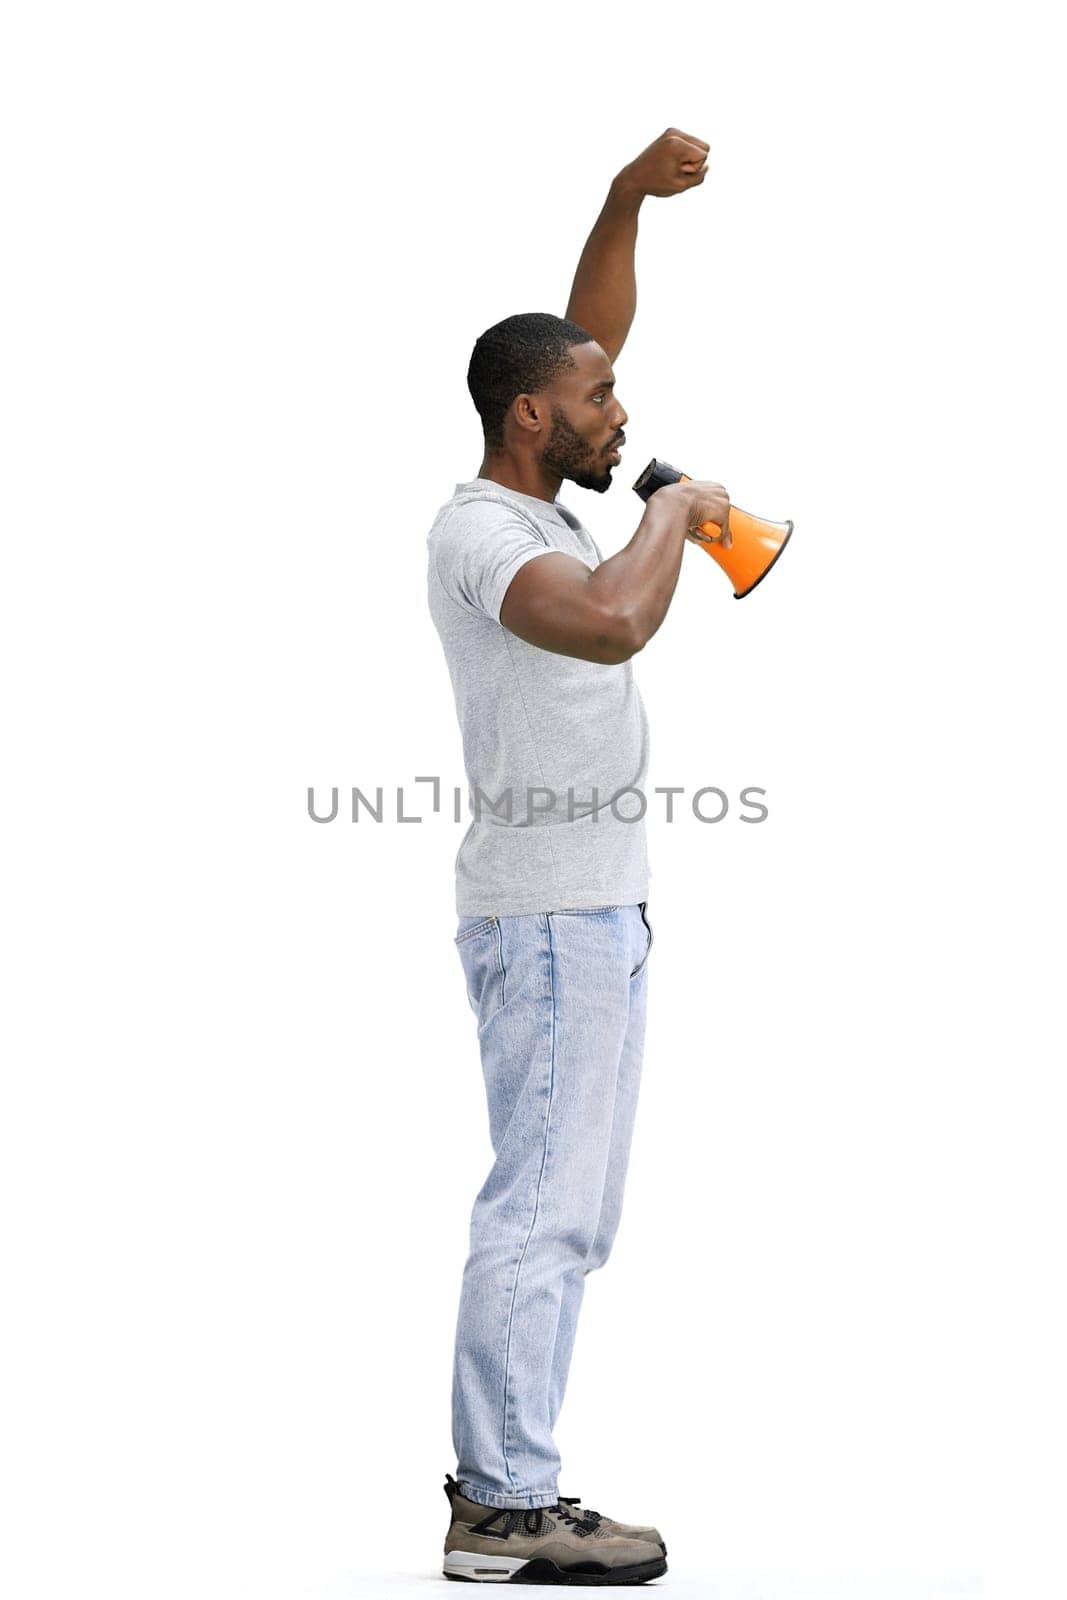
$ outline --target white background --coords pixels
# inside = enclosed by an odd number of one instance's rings
[[[1052,1565],[1064,1503],[1063,1128],[1055,1037],[1062,988],[1058,645],[1063,605],[1062,85],[1042,6],[387,6],[210,4],[7,7],[0,52],[4,222],[4,813],[8,1072],[3,1121],[6,1511],[20,1594],[423,1595],[440,1591],[452,1341],[470,1206],[491,1160],[474,1024],[453,947],[453,860],[467,821],[345,822],[345,791],[463,779],[450,685],[425,604],[425,536],[437,508],[482,460],[465,368],[477,334],[516,310],[564,311],[574,266],[613,173],[671,124],[711,143],[704,186],[641,211],[636,322],[616,368],[630,443],[609,495],[563,490],[608,555],[629,540],[642,509],[629,485],[653,454],[726,485],[737,505],[797,527],[791,546],[761,590],[740,605],[704,553],[688,546],[672,611],[635,666],[653,729],[649,784],[767,789],[766,824],[652,819],[650,1022],[626,1212],[611,1262],[590,1279],[562,1421],[563,1490],[620,1519],[659,1522],[672,1553],[663,1592],[728,1600],[933,1600],[985,1592],[1064,1595]],[[342,788],[341,820],[316,827],[305,810],[307,786]]]

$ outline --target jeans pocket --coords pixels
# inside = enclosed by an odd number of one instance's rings
[[[495,924],[497,919],[493,916],[479,918],[460,918],[459,931],[455,937],[454,942],[458,945],[485,932]],[[463,926],[468,922],[470,926]]]
[[[607,915],[620,909],[619,905],[604,905],[590,908],[562,908],[555,912],[554,915],[580,916],[598,916]]]
[[[653,941],[653,931],[647,915],[647,902],[640,902],[638,908],[647,933],[647,940],[644,953],[640,961],[630,975],[631,980],[637,977],[642,971],[646,965]]]
[[[505,997],[505,973],[500,922],[496,916],[479,919],[469,927],[461,927],[454,939],[464,973],[469,1003],[481,1027],[503,1006]]]

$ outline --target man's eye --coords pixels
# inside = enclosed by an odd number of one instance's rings
[[[600,401],[605,398],[605,394],[599,394],[593,397],[595,400]]]

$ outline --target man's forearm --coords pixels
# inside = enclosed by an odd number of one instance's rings
[[[565,315],[591,333],[612,362],[616,359],[630,330],[636,308],[635,250],[638,227],[638,215],[644,195],[628,178],[625,169],[613,181],[607,198],[587,240],[577,267]]]
[[[662,623],[675,592],[692,512],[689,496],[681,485],[669,485],[657,491],[648,502],[636,533],[622,550],[599,565],[590,576],[589,585],[618,624],[620,637],[629,655],[643,648]]]

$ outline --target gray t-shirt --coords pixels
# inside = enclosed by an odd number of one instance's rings
[[[594,570],[603,558],[589,533],[567,507],[514,491],[486,478],[457,484],[452,498],[439,509],[428,537],[428,600],[450,672],[462,740],[471,823],[456,856],[456,915],[515,915],[640,902],[648,898],[648,867],[643,797],[649,750],[648,722],[629,661],[609,666],[537,648],[501,626],[499,612],[511,579],[527,561],[550,550],[567,552]]]

